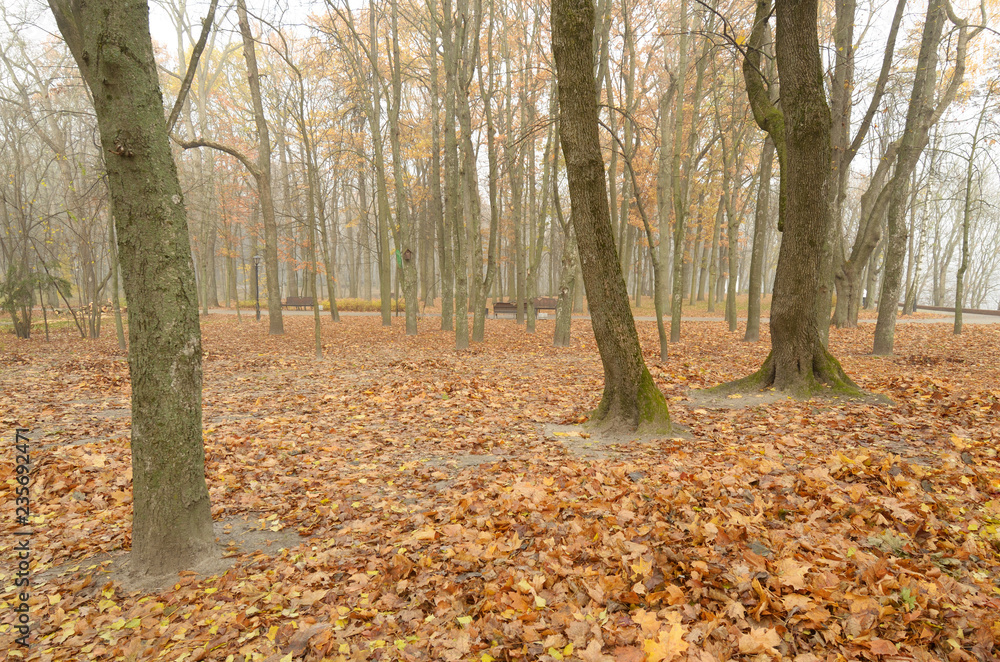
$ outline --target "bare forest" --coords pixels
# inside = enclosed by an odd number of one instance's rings
[[[201,309],[252,309],[258,295],[279,333],[282,300],[313,296],[335,320],[339,309],[380,310],[387,325],[397,300],[412,333],[417,315],[433,312],[462,338],[482,339],[482,312],[494,301],[511,302],[533,330],[535,297],[565,297],[579,313],[585,301],[561,153],[547,5],[472,0],[460,2],[329,4],[254,15],[254,7],[212,6],[213,24],[203,29],[208,7],[163,2],[154,14],[157,67],[184,199]],[[1000,304],[997,269],[1000,222],[996,161],[996,39],[976,33],[981,8],[948,6],[928,64],[920,65],[924,7],[823,3],[819,19],[825,85],[831,104],[836,181],[829,200],[834,215],[822,277],[826,308],[819,314],[837,326],[854,326],[861,310],[875,307],[887,278],[905,313],[920,305],[996,309]],[[735,325],[740,296],[759,317],[758,293],[770,293],[777,263],[780,156],[754,119],[743,72],[748,55],[770,96],[780,98],[770,31],[750,47],[754,6],[719,2],[637,3],[599,2],[593,41],[609,208],[620,265],[635,309],[659,302],[676,339],[681,304],[704,302],[705,312],[720,311]],[[72,314],[82,336],[97,337],[123,305],[104,164],[89,98],[68,50],[39,9],[4,7],[0,101],[2,129],[2,263],[5,307],[25,335],[40,304]],[[919,143],[901,152],[906,119],[918,102],[924,118]],[[914,102],[914,75],[929,68],[931,74]],[[255,70],[248,71],[248,49],[254,50]],[[468,326],[457,310],[474,315]]]
[[[995,0],[89,0],[4,0],[0,5],[0,468],[0,647],[11,660],[335,661],[830,662],[837,660],[986,662],[1000,655],[1000,33]]]

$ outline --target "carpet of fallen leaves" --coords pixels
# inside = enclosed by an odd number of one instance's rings
[[[265,325],[214,315],[204,320],[204,416],[207,471],[215,520],[282,537],[283,543],[225,550],[234,566],[220,577],[185,575],[161,593],[130,592],[108,579],[106,555],[128,548],[131,509],[128,370],[112,338],[85,341],[60,331],[51,342],[0,339],[0,413],[5,455],[0,472],[0,511],[8,533],[14,518],[11,446],[15,424],[33,429],[34,446],[32,648],[13,648],[10,626],[0,624],[0,647],[10,659],[63,660],[577,660],[603,662],[694,660],[991,660],[1000,648],[1000,326],[970,326],[956,339],[947,324],[899,325],[895,357],[870,357],[873,325],[832,332],[831,348],[862,388],[889,396],[895,404],[787,400],[726,410],[693,405],[686,392],[747,374],[763,360],[770,342],[744,344],[720,322],[687,323],[667,362],[659,363],[653,323],[639,324],[647,362],[689,437],[623,444],[596,461],[579,455],[587,435],[544,436],[541,425],[580,423],[599,398],[602,372],[588,321],[574,322],[572,348],[550,348],[552,322],[542,321],[534,337],[511,321],[488,321],[486,342],[460,354],[435,319],[424,319],[415,338],[369,317],[324,324],[324,360],[312,359],[311,318],[287,316],[285,337],[268,337]],[[7,624],[14,603],[12,535],[0,543],[0,606]]]

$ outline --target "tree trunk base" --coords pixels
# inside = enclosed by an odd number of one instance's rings
[[[797,398],[807,398],[818,395],[841,395],[854,398],[863,398],[869,395],[854,383],[843,370],[838,360],[823,347],[818,347],[813,356],[811,369],[795,370],[788,367],[780,372],[772,350],[758,371],[743,378],[722,384],[707,390],[716,395],[726,395],[758,392],[765,389],[772,389],[789,394]]]
[[[653,380],[647,368],[643,367],[643,371],[636,393],[620,393],[606,386],[601,402],[595,410],[590,413],[588,425],[603,432],[638,432],[646,434],[671,434],[674,430],[669,414],[667,402]]]

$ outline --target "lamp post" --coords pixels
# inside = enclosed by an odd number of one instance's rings
[[[259,266],[262,259],[262,255],[253,255],[254,267],[255,304],[256,320],[259,321],[261,317],[259,295]]]

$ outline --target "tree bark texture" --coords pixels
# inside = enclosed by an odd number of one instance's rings
[[[750,390],[769,386],[798,395],[809,395],[825,384],[853,393],[859,391],[825,348],[815,315],[819,285],[821,253],[831,217],[828,197],[831,175],[830,111],[826,101],[817,32],[818,0],[795,2],[779,0],[776,6],[776,58],[781,87],[781,111],[771,105],[758,73],[760,66],[744,66],[744,73],[756,122],[771,134],[778,149],[784,204],[778,215],[783,221],[783,233],[778,259],[770,317],[772,349],[760,370],[751,376],[719,387],[723,391]],[[769,9],[766,2],[758,2],[750,50],[760,48]]]
[[[133,571],[158,575],[188,568],[213,554],[214,542],[210,504],[205,478],[201,401],[202,387],[201,346],[196,286],[184,203],[169,143],[149,31],[147,3],[142,0],[92,0],[86,3],[51,0],[50,6],[93,97],[104,151],[124,284],[130,314],[129,335],[132,420],[133,516],[131,564]]]
[[[605,386],[601,402],[591,417],[598,425],[609,427],[669,429],[670,423],[666,402],[653,380],[644,362],[615,245],[608,202],[604,165],[600,149],[597,98],[593,56],[594,10],[590,0],[552,0],[552,46],[557,72],[561,143],[566,162],[570,193],[572,222],[576,233],[595,337],[604,368]]]

